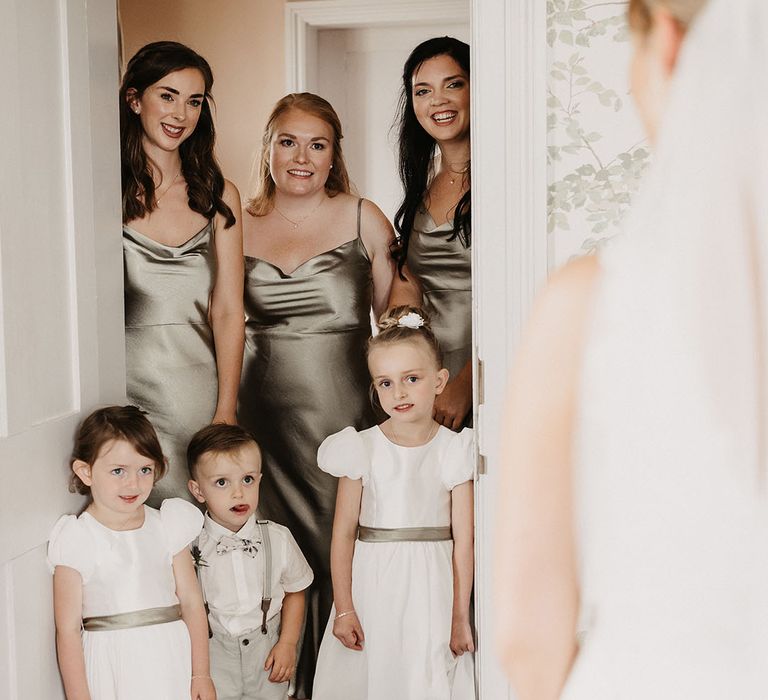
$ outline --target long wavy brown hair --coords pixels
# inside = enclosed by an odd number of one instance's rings
[[[122,202],[123,223],[142,218],[154,210],[157,205],[150,161],[142,146],[143,130],[140,118],[130,107],[129,101],[142,95],[146,89],[170,73],[188,68],[198,69],[204,78],[205,94],[198,123],[194,131],[179,147],[182,173],[186,181],[189,207],[209,219],[218,213],[225,218],[225,228],[231,227],[236,219],[231,209],[223,200],[224,178],[214,155],[215,129],[211,111],[213,76],[210,66],[204,58],[185,45],[168,40],[148,44],[139,50],[128,63],[119,92],[119,104],[121,152]]]
[[[341,144],[343,136],[340,120],[332,105],[325,99],[312,93],[304,92],[288,94],[277,102],[267,122],[263,133],[260,157],[257,165],[258,169],[257,182],[254,196],[247,201],[246,211],[255,216],[263,216],[272,210],[276,187],[269,168],[270,145],[275,132],[276,124],[280,117],[292,109],[298,110],[319,118],[331,127],[333,133],[332,154],[332,166],[324,188],[330,198],[340,193],[350,193],[350,185],[348,173],[344,159]]]

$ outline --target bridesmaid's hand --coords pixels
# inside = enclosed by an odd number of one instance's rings
[[[468,620],[458,621],[453,619],[452,625],[450,641],[449,645],[452,653],[456,656],[460,656],[467,652],[474,652],[475,648],[471,630]]]
[[[212,679],[208,677],[207,678],[201,677],[193,677],[191,683],[191,700],[216,700],[217,694]]]
[[[333,626],[333,633],[336,638],[340,640],[345,647],[353,650],[362,651],[364,642],[364,636],[362,628],[356,613],[352,613],[335,620]]]
[[[442,393],[436,397],[433,416],[435,421],[452,430],[459,430],[472,404],[472,389],[471,380],[465,379],[463,371],[454,380],[449,381]]]

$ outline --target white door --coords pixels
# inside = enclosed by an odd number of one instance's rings
[[[394,122],[399,98],[403,65],[413,48],[426,39],[447,35],[469,42],[469,23],[463,22],[360,27],[340,29],[322,29],[317,32],[317,57],[316,84],[308,88],[329,100],[339,114],[345,134],[343,148],[351,178],[359,193],[377,204],[392,221],[402,198],[402,188],[398,177],[397,148],[398,127]]]
[[[77,511],[83,500],[67,494],[68,459],[73,433],[82,413],[97,405],[125,400],[119,157],[116,91],[118,81],[116,8],[114,0],[6,0],[0,4],[0,63],[3,67],[5,105],[0,113],[3,153],[0,175],[0,491],[0,697],[9,700],[57,700],[63,697],[55,657],[50,574],[44,561],[47,532],[61,513]]]

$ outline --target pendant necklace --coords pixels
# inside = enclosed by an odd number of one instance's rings
[[[448,171],[452,174],[448,176],[451,185],[455,184],[458,175],[464,175],[468,172],[469,168],[469,162],[465,162],[460,170],[455,170],[453,167],[455,164],[445,161],[448,167]]]
[[[273,203],[273,207],[281,217],[291,224],[294,229],[298,229],[298,227],[313,215],[322,205],[326,199],[324,196],[317,205],[307,214],[297,220],[292,219],[284,213]]]
[[[160,199],[172,188],[181,173],[181,167],[179,169],[169,185],[161,195],[155,197],[155,205],[159,204]]]
[[[439,426],[437,422],[433,421],[433,424],[427,437],[422,443],[418,445],[414,445],[413,447],[417,447],[427,445],[434,436]],[[391,422],[389,427],[396,444],[402,446],[411,447],[409,446],[403,445],[401,440],[399,439],[392,423]]]

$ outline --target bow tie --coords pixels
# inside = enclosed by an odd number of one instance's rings
[[[252,557],[256,557],[258,549],[256,545],[262,543],[259,541],[255,541],[232,535],[223,535],[218,541],[216,545],[216,554],[221,555],[236,550],[240,550]]]

